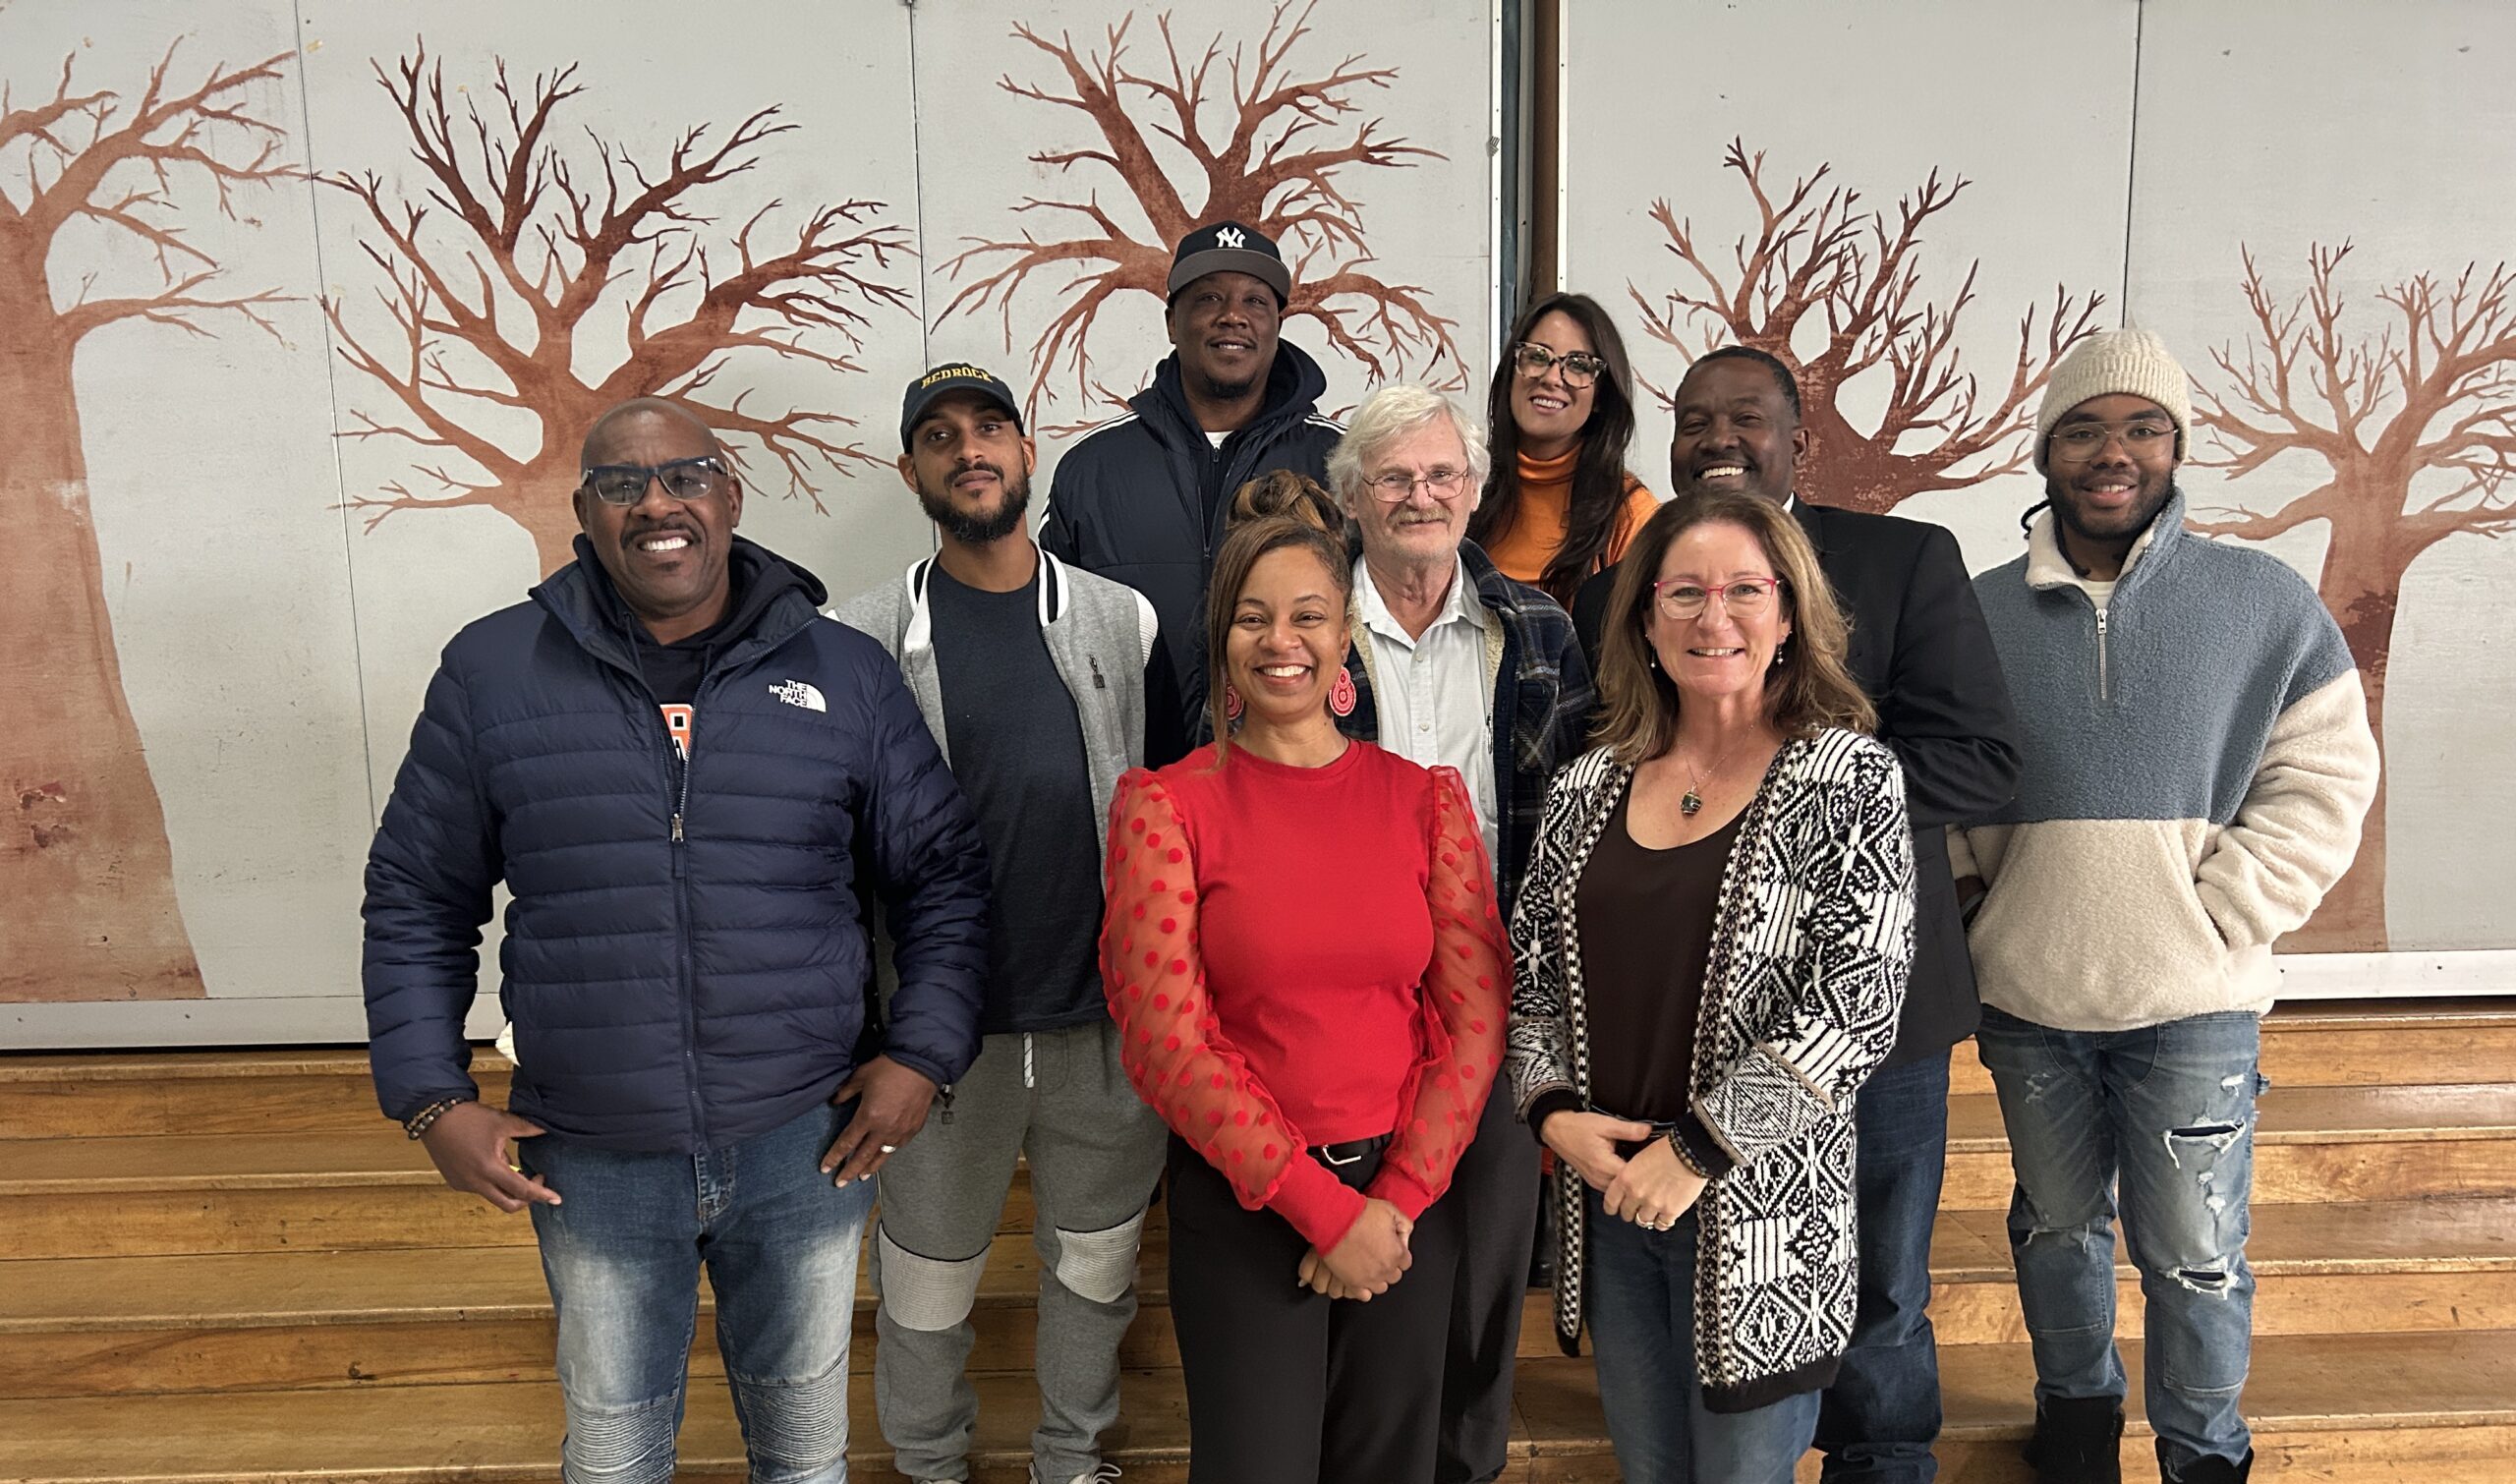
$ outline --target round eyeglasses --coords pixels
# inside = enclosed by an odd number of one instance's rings
[[[1700,617],[1716,598],[1733,617],[1761,615],[1775,604],[1782,578],[1738,578],[1710,588],[1683,579],[1663,580],[1652,584],[1658,608],[1665,617],[1679,622]]]
[[[1565,385],[1576,389],[1593,385],[1608,364],[1599,356],[1585,352],[1559,353],[1543,345],[1525,342],[1514,347],[1513,361],[1521,375],[1530,379],[1541,379],[1551,368],[1560,368]]]
[[[2128,453],[2137,459],[2167,451],[2175,434],[2172,423],[2152,418],[2140,418],[2112,423],[2091,421],[2073,424],[2055,429],[2050,435],[2052,454],[2071,462],[2087,461],[2096,456],[2109,442],[2119,437]]]

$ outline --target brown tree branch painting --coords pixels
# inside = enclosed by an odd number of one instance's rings
[[[1466,385],[1455,319],[1439,314],[1422,285],[1390,282],[1375,272],[1352,172],[1445,157],[1386,132],[1385,119],[1364,116],[1357,93],[1391,88],[1399,70],[1366,65],[1359,53],[1296,77],[1291,56],[1309,36],[1314,0],[1280,0],[1255,46],[1218,35],[1200,52],[1182,50],[1168,12],[1156,18],[1161,59],[1139,72],[1128,55],[1134,12],[1108,28],[1104,47],[1089,53],[1063,32],[1053,42],[1022,23],[1011,33],[1054,62],[1058,80],[1043,85],[999,79],[1002,91],[1080,115],[1095,143],[1034,151],[1031,162],[1076,183],[1071,196],[1027,198],[1012,209],[1032,226],[1010,240],[978,239],[944,264],[959,288],[940,317],[997,312],[1008,352],[1015,344],[1014,307],[1035,280],[1062,303],[1030,342],[1030,413],[1056,400],[1061,374],[1085,402],[1122,403],[1134,385],[1114,387],[1096,375],[1090,338],[1113,299],[1136,292],[1164,302],[1172,245],[1200,223],[1231,218],[1259,228],[1283,248],[1295,283],[1285,316],[1316,319],[1334,351],[1356,362],[1375,379],[1409,371],[1453,388]],[[1193,168],[1179,181],[1166,171],[1163,155],[1184,156]],[[1088,178],[1115,189],[1110,202]]]
[[[0,1002],[191,998],[205,993],[176,898],[162,808],[123,688],[92,512],[73,369],[88,337],[116,325],[148,324],[207,336],[221,323],[278,333],[268,312],[280,295],[227,289],[217,260],[184,233],[182,210],[206,203],[239,220],[243,195],[288,177],[282,127],[267,115],[286,53],[247,67],[211,66],[197,83],[176,80],[178,46],[169,46],[137,94],[83,86],[69,58],[33,101],[20,102],[12,80],[0,77],[0,402],[11,422],[0,441],[0,495],[18,549],[0,593],[0,684],[13,708],[5,750],[6,831],[0,831]],[[71,286],[55,281],[55,248],[66,232],[105,232],[143,247],[153,264],[155,284],[128,293],[103,293],[92,270]]]
[[[2516,527],[2516,500],[2505,486],[2516,462],[2516,272],[2469,264],[2451,279],[2422,272],[2376,291],[2380,322],[2373,334],[2344,327],[2350,303],[2335,280],[2353,247],[2310,247],[2305,287],[2283,300],[2267,286],[2250,248],[2243,250],[2243,287],[2254,327],[2244,346],[2222,346],[2210,357],[2226,388],[2201,387],[2195,411],[2209,442],[2193,460],[2241,481],[2287,453],[2319,460],[2324,476],[2310,491],[2268,514],[2234,508],[2194,512],[2197,530],[2259,541],[2322,520],[2330,533],[2317,586],[2362,671],[2372,722],[2382,745],[2387,667],[2401,584],[2413,563],[2430,547],[2459,535],[2498,536]],[[2385,792],[2381,779],[2357,860],[2313,921],[2283,944],[2301,950],[2382,950],[2388,946],[2385,911]]]
[[[723,432],[737,465],[773,465],[788,493],[823,511],[822,479],[883,463],[847,435],[854,420],[824,410],[760,411],[720,382],[729,358],[747,352],[852,373],[873,310],[911,308],[907,289],[886,277],[913,254],[907,229],[884,219],[884,202],[854,200],[819,205],[787,239],[769,224],[782,201],[727,201],[744,212],[725,233],[714,205],[757,166],[764,145],[797,128],[769,105],[720,133],[693,125],[660,159],[641,160],[590,129],[572,154],[559,115],[586,90],[571,66],[516,86],[500,61],[486,106],[463,87],[450,97],[442,67],[421,49],[375,77],[405,124],[423,184],[398,196],[374,172],[325,177],[364,208],[366,256],[383,281],[378,295],[390,331],[362,331],[337,298],[323,303],[345,361],[387,394],[383,411],[358,410],[344,438],[385,440],[415,449],[416,476],[351,501],[372,527],[398,511],[486,506],[531,534],[544,573],[570,560],[579,439],[602,410],[628,397],[673,395]]]
[[[1964,488],[2028,467],[2034,401],[2062,351],[2092,328],[2103,295],[2077,296],[2057,285],[2051,305],[2029,307],[2018,323],[2018,349],[2004,381],[1989,392],[1965,365],[1956,337],[1960,317],[1975,298],[1976,261],[1945,304],[1933,302],[1919,285],[1924,228],[1958,202],[1971,182],[1933,172],[1888,213],[1865,205],[1860,192],[1831,181],[1828,163],[1781,188],[1767,182],[1764,154],[1734,139],[1723,160],[1751,198],[1756,221],[1723,255],[1700,244],[1692,223],[1660,199],[1649,209],[1681,266],[1680,285],[1655,296],[1628,283],[1649,335],[1691,360],[1721,343],[1763,349],[1791,367],[1800,381],[1811,450],[1801,471],[1801,491],[1815,502],[1878,513],[1917,493]],[[1885,407],[1871,428],[1857,428],[1841,406],[1845,386],[1873,372],[1884,377]]]

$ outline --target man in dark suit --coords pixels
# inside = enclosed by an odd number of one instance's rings
[[[1858,1094],[1859,1304],[1853,1345],[1824,1400],[1815,1443],[1825,1453],[1824,1479],[1926,1484],[1936,1473],[1930,1451],[1942,1421],[1937,1367],[1927,1308],[1929,1240],[1944,1171],[1950,1048],[1974,1032],[1980,1009],[1947,857],[1944,827],[1984,817],[2012,797],[2020,764],[2012,703],[1956,540],[1938,525],[1811,505],[1794,498],[1794,475],[1808,446],[1796,381],[1785,365],[1763,352],[1733,345],[1697,359],[1675,395],[1670,485],[1680,498],[1693,491],[1746,491],[1786,504],[1803,526],[1852,627],[1851,669],[1879,712],[1878,734],[1902,759],[1916,847],[1916,954],[1894,1054]],[[1577,592],[1572,613],[1581,644],[1593,662],[1612,571],[1595,575]]]

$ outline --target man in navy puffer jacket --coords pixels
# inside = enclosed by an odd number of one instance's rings
[[[817,614],[826,593],[812,575],[735,535],[742,490],[707,425],[673,403],[645,398],[606,413],[587,438],[576,557],[518,605],[469,625],[445,650],[374,843],[367,878],[365,980],[373,1071],[382,1108],[421,1140],[449,1183],[512,1212],[530,1206],[559,1322],[558,1374],[566,1403],[565,1479],[669,1480],[702,1260],[717,1292],[717,1330],[757,1482],[845,1479],[846,1360],[859,1242],[880,1163],[922,1127],[932,1099],[972,1061],[987,963],[987,864],[973,820],[892,660],[868,637]],[[478,1103],[463,1023],[477,986],[479,934],[500,880],[513,891],[500,959],[517,1058],[510,1111]],[[867,1037],[868,939],[853,879],[863,868],[886,910],[899,978],[879,1040]]]

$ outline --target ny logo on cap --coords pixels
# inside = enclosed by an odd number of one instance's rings
[[[1218,246],[1235,250],[1241,249],[1245,242],[1245,234],[1235,227],[1224,227],[1217,230],[1215,237]]]

